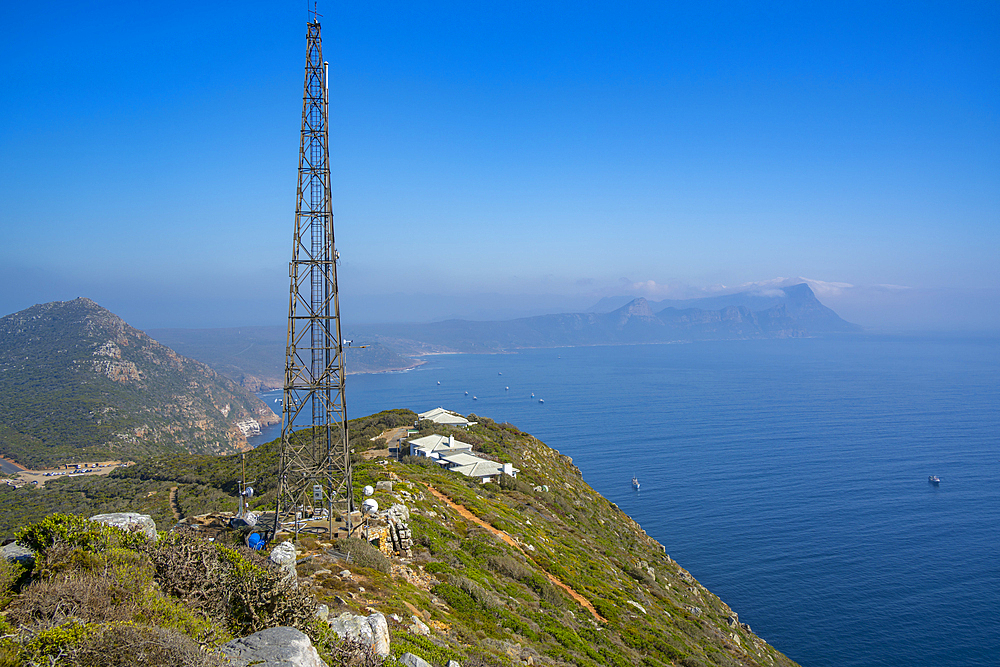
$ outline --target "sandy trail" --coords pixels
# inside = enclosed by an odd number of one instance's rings
[[[470,512],[467,508],[454,502],[448,497],[429,485],[428,490],[435,496],[457,512],[464,518],[473,522],[494,534],[508,544],[517,549],[527,558],[531,560],[552,583],[562,589],[574,600],[589,611],[599,622],[607,622],[607,620],[599,614],[590,601],[538,565],[530,555],[524,551],[514,538],[504,531],[495,528]]]

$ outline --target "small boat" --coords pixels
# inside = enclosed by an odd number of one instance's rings
[[[632,484],[633,486],[637,491],[640,487],[640,483],[635,475],[634,475],[632,479]]]
[[[475,396],[473,396],[473,400],[477,400],[479,399]]]
[[[439,385],[442,383],[439,381],[437,381],[437,385]]]
[[[534,398],[535,396],[535,394],[533,393],[531,393],[531,398]]]
[[[509,391],[509,386],[505,386],[505,391]]]
[[[938,476],[934,475],[930,475],[928,478],[928,482],[934,486],[938,486],[940,483],[940,479]]]
[[[540,398],[538,402],[540,403],[544,403],[544,399],[542,399]]]
[[[502,372],[498,372],[498,375],[502,376]]]
[[[469,393],[467,390],[465,393],[466,397],[467,395],[468,397]]]

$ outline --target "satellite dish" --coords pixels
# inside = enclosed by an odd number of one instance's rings
[[[246,487],[244,490],[243,495],[248,498],[252,497],[254,493],[254,491],[252,487]]]
[[[374,491],[373,487],[369,485],[363,488],[363,492],[366,496],[370,496],[373,495]]]
[[[376,514],[378,511],[378,503],[373,499],[367,499],[362,503],[363,512],[370,514]]]

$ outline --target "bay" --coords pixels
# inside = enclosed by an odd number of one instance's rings
[[[1000,345],[994,339],[854,337],[850,338],[712,342],[668,345],[542,349],[504,355],[442,355],[409,372],[348,377],[347,400],[351,417],[401,406],[421,412],[438,406],[512,423],[573,458],[588,483],[638,521],[678,562],[727,603],[761,636],[802,665],[995,665],[1000,648]],[[642,481],[641,492],[630,488],[633,473]],[[942,477],[940,487],[927,483],[931,473]],[[271,428],[260,439],[273,439],[281,431]],[[274,404],[280,391],[263,396]]]

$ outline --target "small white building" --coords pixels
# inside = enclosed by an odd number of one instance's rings
[[[432,410],[418,414],[419,420],[429,420],[439,424],[446,425],[465,427],[476,424],[476,422],[471,422],[464,417],[457,413],[439,407]]]
[[[471,444],[457,440],[452,436],[434,434],[409,441],[411,456],[423,456],[434,459],[439,460],[446,456],[462,453],[470,453],[473,448]]]
[[[506,474],[515,478],[519,470],[515,468],[509,463],[499,463],[471,456],[477,461],[451,468],[455,472],[471,477],[478,478],[482,484],[498,481],[501,475]]]

